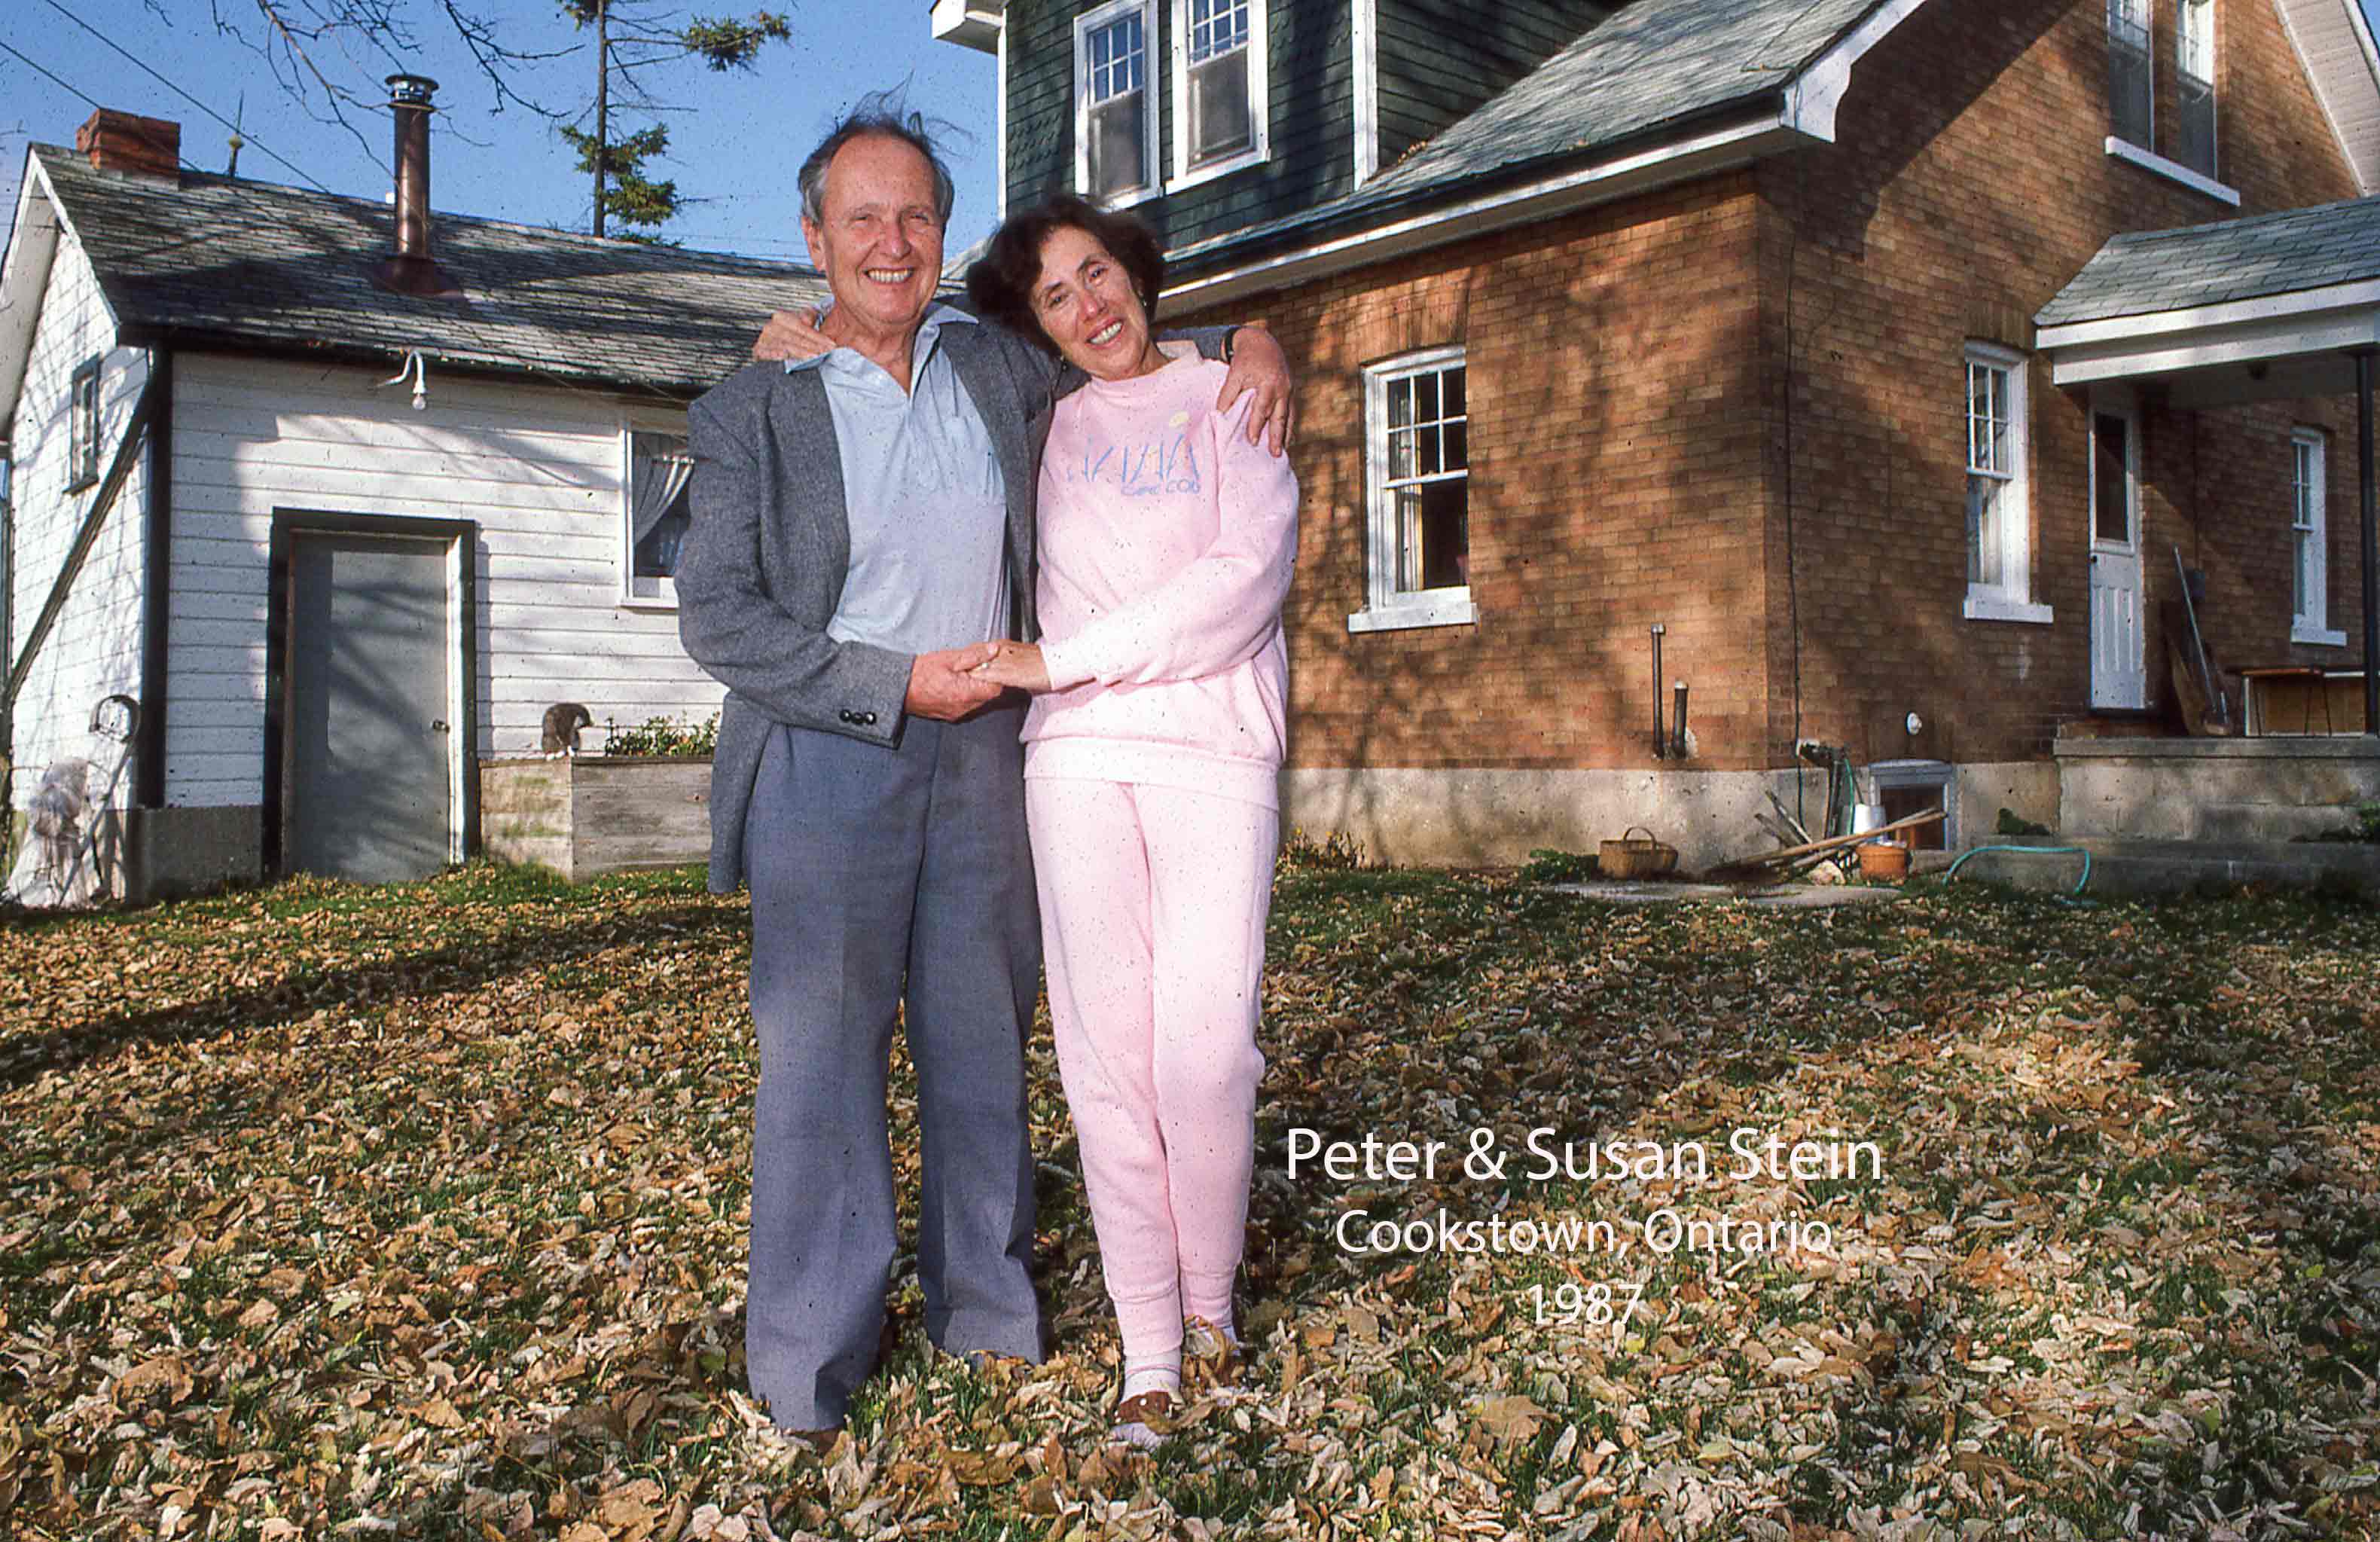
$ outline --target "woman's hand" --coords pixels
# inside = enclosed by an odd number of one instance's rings
[[[969,672],[976,677],[1002,686],[1021,689],[1033,694],[1045,693],[1050,689],[1050,678],[1038,645],[1002,639],[990,645],[995,650],[993,657]]]

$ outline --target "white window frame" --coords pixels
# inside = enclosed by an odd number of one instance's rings
[[[1410,353],[1365,367],[1366,540],[1367,608],[1347,616],[1350,633],[1473,624],[1478,619],[1469,585],[1418,590],[1397,589],[1399,537],[1397,510],[1389,471],[1388,388],[1392,382],[1442,371],[1457,364],[1466,368],[1464,423],[1470,422],[1472,399],[1464,345],[1449,345]],[[1463,476],[1467,501],[1473,467],[1467,431]],[[1429,480],[1452,480],[1452,476],[1441,473]],[[1408,479],[1401,487],[1424,479]]]
[[[2348,642],[2344,632],[2327,627],[2327,436],[2318,429],[2301,426],[2293,429],[2290,435],[2290,501],[2292,596],[2291,641],[2302,644],[2342,647]],[[2297,604],[2294,589],[2302,581],[2307,603],[2301,608]]]
[[[77,367],[70,375],[68,407],[68,459],[66,490],[74,492],[99,481],[102,358],[95,355]]]
[[[2055,619],[2051,606],[2034,602],[2031,589],[2033,504],[2030,472],[2029,361],[2024,354],[1986,343],[1971,341],[1962,352],[1960,424],[1965,443],[1961,507],[1963,527],[1967,502],[1965,478],[1983,474],[2001,481],[2003,511],[1999,534],[2000,581],[1968,580],[1962,612],[1966,619],[2047,624]],[[2003,371],[2007,382],[2006,466],[1979,467],[1974,455],[1973,372],[1980,368]]]
[[[1124,208],[1161,194],[1158,152],[1160,79],[1158,67],[1157,0],[1114,0],[1075,18],[1074,35],[1074,188],[1085,197],[1098,199],[1091,186],[1089,166],[1091,95],[1089,40],[1092,34],[1132,14],[1140,18],[1142,35],[1142,185],[1137,188],[1106,200],[1108,207]]]
[[[2212,181],[2218,180],[2221,164],[2219,96],[2216,88],[2219,55],[2216,0],[2176,0],[2176,67],[2178,93],[2185,91],[2192,81],[2204,87],[2207,94],[2209,167],[2190,169]],[[2193,43],[2203,43],[2203,59],[2193,59]],[[2203,32],[2192,23],[2194,17],[2203,27]],[[2180,151],[2178,123],[2176,149]]]
[[[1249,11],[1249,35],[1246,50],[1251,144],[1245,151],[1194,168],[1190,165],[1191,123],[1189,87],[1190,0],[1171,0],[1172,34],[1170,43],[1172,114],[1172,163],[1167,191],[1171,193],[1266,162],[1269,158],[1269,0],[1245,0]]]
[[[650,420],[627,419],[621,423],[619,434],[619,485],[617,542],[621,606],[632,609],[674,610],[678,603],[673,575],[639,578],[635,571],[634,489],[636,464],[636,442],[639,437],[669,439],[686,444],[687,429],[683,422],[673,425]],[[652,585],[652,592],[638,592],[639,582]]]
[[[1377,0],[1350,0],[1354,88],[1354,183],[1362,187],[1378,174],[1378,34]]]

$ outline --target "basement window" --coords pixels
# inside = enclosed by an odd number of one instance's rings
[[[1113,206],[1136,201],[1156,193],[1155,132],[1157,113],[1148,76],[1148,55],[1154,41],[1153,0],[1120,0],[1085,14],[1075,22],[1075,187],[1086,196]]]
[[[75,370],[70,382],[67,491],[75,491],[98,481],[101,360],[95,357]]]
[[[625,598],[631,601],[675,604],[674,578],[682,543],[690,524],[689,485],[693,464],[685,438],[661,433],[633,431],[628,436],[625,541],[626,552]]]
[[[1900,832],[1903,840],[1917,850],[1957,850],[1959,841],[1955,768],[1946,761],[1928,759],[1903,759],[1875,762],[1867,769],[1888,824],[1937,808],[1944,811],[1945,819]]]

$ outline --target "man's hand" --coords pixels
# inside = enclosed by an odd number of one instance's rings
[[[814,358],[826,354],[837,346],[817,324],[820,318],[808,310],[774,311],[753,346],[755,359],[771,361]]]
[[[1002,640],[990,645],[996,650],[993,657],[972,672],[976,678],[1037,694],[1050,691],[1050,682],[1039,647],[1036,644]]]
[[[1249,441],[1256,443],[1260,434],[1270,452],[1278,456],[1293,439],[1294,386],[1284,350],[1265,328],[1249,323],[1236,328],[1232,335],[1232,360],[1217,402],[1219,411],[1228,409],[1244,393],[1254,393],[1247,421]]]
[[[994,658],[996,644],[986,643],[917,655],[914,660],[904,707],[910,715],[943,722],[958,722],[1002,695],[1002,686],[966,673]]]

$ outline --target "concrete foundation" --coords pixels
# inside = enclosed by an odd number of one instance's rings
[[[2380,739],[2313,737],[2061,740],[2057,747],[2060,832],[2068,836],[2217,842],[2284,842],[2350,823],[2354,805],[2380,800]]]
[[[1360,842],[1370,859],[1402,866],[1517,865],[1540,847],[1588,854],[1633,824],[1681,850],[1680,868],[1690,872],[1776,848],[1755,817],[1768,810],[1764,794],[1772,790],[1790,809],[1796,806],[1795,771],[1585,770],[1534,771],[1354,769],[1292,770],[1282,775],[1282,823],[1318,839],[1339,831]],[[2036,822],[2052,823],[2058,815],[2058,769],[2047,761],[1954,766],[1958,832],[1963,844],[1989,839],[2002,807]],[[1803,806],[1814,825],[1825,818],[1825,773],[1814,768],[1801,772]]]
[[[253,806],[139,808],[129,810],[125,831],[122,893],[138,904],[208,892],[231,883],[260,881],[262,876],[262,808]]]

